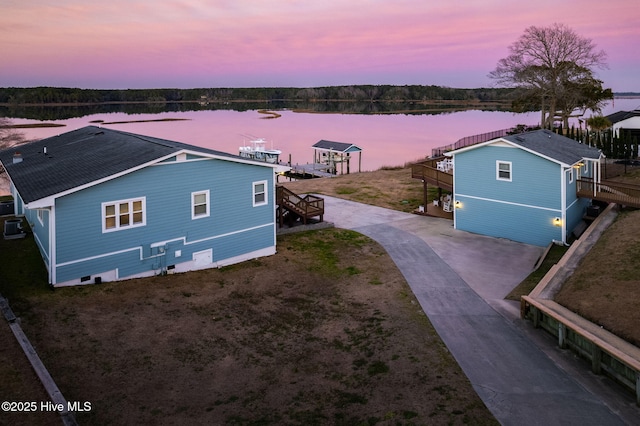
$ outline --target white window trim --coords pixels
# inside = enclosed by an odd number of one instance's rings
[[[506,181],[511,182],[512,180],[513,171],[512,166],[512,162],[508,161],[504,161],[498,160],[496,162],[496,179],[502,181]],[[500,165],[503,164],[507,164],[509,167],[509,178],[506,178],[500,177]]]
[[[568,180],[569,184],[572,184],[574,181],[574,173],[573,168],[571,168],[568,170],[569,174],[569,178]]]
[[[203,191],[196,191],[191,193],[191,214],[192,220],[198,219],[205,218],[210,216],[210,190],[205,190]],[[195,211],[195,196],[204,194],[206,198],[206,213],[196,214]]]
[[[140,227],[146,225],[146,197],[141,197],[139,198],[135,198],[104,202],[101,205],[102,232],[105,233]],[[129,205],[130,225],[119,226],[119,220],[116,220],[116,226],[112,228],[106,228],[106,207],[114,204],[116,211],[116,219],[118,216],[118,205],[128,203]],[[142,222],[140,223],[133,224],[133,203],[141,200],[142,206]]]
[[[44,209],[37,209],[37,216],[38,220],[43,227],[44,225]]]
[[[252,183],[252,196],[253,206],[256,207],[266,205],[268,204],[268,187],[267,182],[268,181],[265,180],[261,181],[257,181]],[[260,202],[256,202],[256,195],[260,193],[256,193],[256,186],[261,184],[264,186],[264,201]]]

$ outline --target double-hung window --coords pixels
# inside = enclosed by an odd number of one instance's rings
[[[102,203],[102,224],[103,232],[109,232],[146,225],[146,197],[141,198],[115,201]]]
[[[210,196],[209,190],[204,190],[206,191],[192,192],[192,219],[197,219],[207,217],[210,215]]]
[[[499,161],[499,159],[496,163],[496,179],[503,181],[512,181],[512,163],[505,161]]]
[[[253,183],[253,207],[264,205],[268,204],[267,191],[267,181],[259,181]]]

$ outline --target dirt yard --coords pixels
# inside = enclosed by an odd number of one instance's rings
[[[4,266],[0,270],[0,292],[8,296],[27,333],[67,399],[92,402],[92,412],[78,414],[79,424],[345,424],[496,424],[492,417],[436,334],[398,270],[379,245],[365,237],[349,231],[331,229],[278,237],[277,255],[223,269],[48,291],[33,272],[18,268],[13,277],[29,276],[30,287],[20,293],[7,285],[7,265],[23,263],[21,251],[0,240]],[[640,211],[625,212],[591,253],[560,296],[561,302],[598,322],[633,341],[638,338],[638,287]],[[405,168],[284,184],[294,191],[319,193],[412,212],[422,201],[422,186]],[[42,400],[43,394],[31,371],[22,364],[7,364],[22,355],[16,347],[4,346],[0,352],[0,381],[14,380],[12,386],[3,385],[3,398],[10,400]],[[0,424],[49,424],[52,418],[0,414]]]
[[[640,347],[640,290],[640,211],[636,209],[626,209],[583,261],[574,276],[566,283],[556,299],[560,303]],[[291,190],[315,192],[405,211],[413,211],[422,201],[422,187],[420,181],[410,178],[410,170],[406,168],[345,176],[337,178],[285,183]],[[626,166],[609,162],[606,167],[610,180],[640,184],[640,171],[638,167]]]
[[[76,414],[80,424],[262,424],[346,425],[369,424],[495,424],[495,421],[433,329],[395,265],[377,243],[352,231],[328,229],[279,237],[277,255],[225,268],[98,285],[39,291],[25,291],[26,297],[13,296],[13,304],[21,317],[22,325],[68,401],[91,401],[92,411]],[[34,388],[31,393],[3,394],[7,399],[41,400],[42,390]],[[29,414],[12,415],[10,424],[38,424]]]

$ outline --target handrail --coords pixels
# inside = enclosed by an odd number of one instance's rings
[[[453,190],[453,175],[450,173],[441,171],[437,169],[437,162],[441,159],[429,159],[412,164],[411,167],[412,178],[419,179],[435,185],[449,190]]]
[[[577,195],[583,197],[602,201],[611,202],[632,207],[640,207],[640,185],[635,185],[621,182],[609,181],[596,182],[592,179],[588,178],[577,179]]]
[[[444,155],[445,152],[454,150],[484,142],[508,135],[513,129],[503,129],[481,134],[464,137],[454,143],[432,149],[432,157],[436,157]]]
[[[302,217],[305,223],[307,219],[317,216],[321,217],[321,222],[324,214],[324,199],[320,197],[308,194],[303,197],[301,197],[288,189],[281,185],[276,186],[276,203],[280,206],[285,208],[293,212]]]

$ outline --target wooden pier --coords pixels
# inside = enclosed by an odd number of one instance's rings
[[[284,175],[290,178],[295,179],[308,179],[315,178],[334,177],[337,175],[329,172],[326,164],[312,163],[313,164],[292,165],[290,170],[284,173]]]

